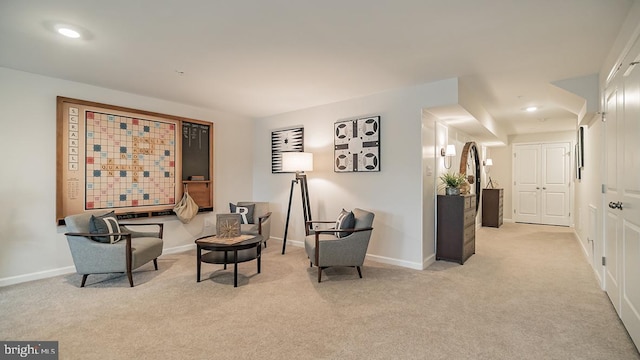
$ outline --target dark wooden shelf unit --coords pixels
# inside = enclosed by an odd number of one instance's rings
[[[463,264],[469,257],[475,253],[475,228],[476,206],[476,194],[468,194],[470,195],[452,196],[437,195],[437,237],[436,260],[444,260],[455,261]]]
[[[206,180],[204,181],[183,181],[183,185],[188,190],[189,194],[200,208],[209,208],[213,206],[212,199],[212,186],[211,181]]]
[[[493,227],[499,228],[503,223],[503,189],[483,189],[482,198],[482,226]]]

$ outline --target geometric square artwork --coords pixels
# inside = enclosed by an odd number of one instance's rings
[[[282,153],[287,152],[304,152],[304,130],[303,126],[298,128],[294,128],[272,131],[271,141],[272,151],[272,173],[285,173],[282,169]]]
[[[380,171],[380,116],[374,116],[355,120],[339,121],[334,124],[334,172],[375,172]]]
[[[85,117],[85,209],[104,209],[164,205],[175,205],[176,134],[176,124],[91,111],[85,111]]]

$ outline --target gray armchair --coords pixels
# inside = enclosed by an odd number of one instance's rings
[[[355,221],[355,225],[353,229],[329,229],[313,230],[311,234],[307,234],[305,241],[305,249],[310,261],[310,266],[314,265],[318,267],[318,282],[321,282],[321,274],[323,269],[333,266],[339,266],[356,267],[360,278],[362,278],[361,267],[364,261],[373,227],[374,213],[357,208],[353,210]],[[335,223],[335,221],[308,221],[306,228],[308,229],[312,227],[314,223]],[[347,236],[339,237],[335,236],[337,232],[349,234]]]
[[[101,236],[120,236],[125,239],[115,243],[104,243],[92,240],[97,234],[91,233],[89,223],[92,215],[101,215],[105,212],[88,212],[82,214],[72,215],[65,217],[65,223],[69,231],[66,235],[77,273],[83,275],[81,287],[84,287],[88,274],[119,273],[126,273],[131,287],[133,287],[132,271],[152,260],[156,271],[158,270],[157,259],[162,253],[163,247],[163,223],[150,223],[120,224],[120,233],[98,234]],[[139,225],[147,226],[151,225],[159,227],[157,232],[140,232],[132,231],[126,228]]]
[[[270,219],[271,213],[269,210],[269,202],[253,202],[245,201],[243,202],[238,202],[237,205],[240,206],[245,206],[251,204],[255,204],[254,213],[254,224],[241,224],[241,234],[261,235],[263,238],[263,242],[265,246],[270,237],[270,225],[271,227]]]

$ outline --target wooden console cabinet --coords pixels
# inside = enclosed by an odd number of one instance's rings
[[[503,223],[503,189],[482,189],[482,226],[493,227],[499,228]]]
[[[455,261],[463,264],[469,257],[475,253],[475,227],[476,205],[476,194],[468,194],[470,195],[452,196],[437,195],[437,237],[436,260],[444,260]]]

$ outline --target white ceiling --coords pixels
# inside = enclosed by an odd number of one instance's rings
[[[0,66],[255,117],[262,117],[457,76],[474,92],[484,107],[508,134],[569,130],[575,128],[576,116],[550,86],[552,82],[592,75],[598,72],[634,0],[395,0],[117,0],[97,1],[75,0],[0,0]],[[83,30],[85,38],[78,40],[63,38],[51,29],[58,23],[71,24]],[[541,111],[531,114],[521,110],[528,105],[542,106]]]

